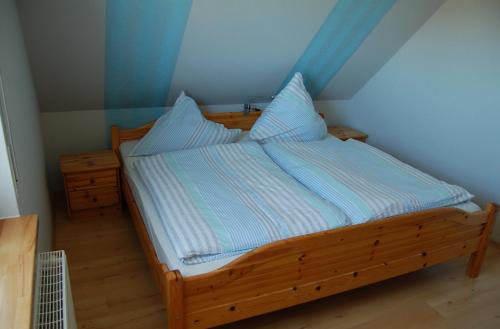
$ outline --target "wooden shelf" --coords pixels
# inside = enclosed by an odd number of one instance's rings
[[[32,323],[33,294],[35,270],[35,262],[37,238],[37,230],[38,220],[36,215],[30,215],[16,218],[0,220],[0,323],[2,328],[29,329]]]

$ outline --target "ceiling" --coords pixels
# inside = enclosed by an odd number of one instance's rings
[[[41,111],[45,112],[145,107],[171,105],[180,91],[184,90],[202,104],[232,104],[243,103],[254,97],[268,97],[275,94],[293,72],[299,70],[304,73],[313,96],[320,100],[349,99],[377,72],[439,7],[445,0],[198,0],[44,0],[19,0],[18,5]]]

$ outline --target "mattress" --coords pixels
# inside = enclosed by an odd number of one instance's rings
[[[150,196],[146,191],[146,188],[139,177],[133,164],[141,157],[130,157],[126,156],[138,141],[130,141],[121,144],[120,148],[122,156],[124,173],[126,176],[132,193],[137,204],[155,251],[160,262],[166,264],[171,269],[177,269],[185,277],[211,272],[231,262],[242,255],[236,255],[210,261],[204,263],[189,265],[183,263],[178,259],[173,245],[169,238],[167,233],[161,224],[161,220]],[[471,202],[461,204],[453,206],[468,212],[473,212],[481,209],[477,205]]]

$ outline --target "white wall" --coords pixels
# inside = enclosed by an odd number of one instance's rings
[[[39,235],[38,248],[42,251],[51,249],[52,235],[51,212],[46,183],[43,148],[40,125],[40,117],[25,49],[24,41],[17,12],[15,0],[0,0],[0,69],[2,76],[6,110],[8,114],[15,154],[15,160],[18,170],[18,180],[17,184],[19,212],[23,215],[34,213],[39,214]]]
[[[448,0],[376,75],[349,101],[322,102],[319,109],[328,113],[328,121],[358,128],[368,133],[370,143],[421,169],[449,182],[463,186],[476,195],[476,201],[481,204],[490,201],[500,203],[500,92],[500,0]],[[500,242],[500,225],[496,225],[495,238]]]
[[[92,110],[90,111],[49,112],[41,114],[41,120],[46,159],[47,175],[50,189],[56,191],[63,190],[63,180],[59,170],[59,157],[63,154],[71,154],[94,151],[108,148],[106,135],[111,132],[106,132],[106,124],[103,110]]]

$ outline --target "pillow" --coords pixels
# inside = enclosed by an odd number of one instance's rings
[[[320,140],[324,138],[327,134],[327,128],[325,123],[321,116],[317,113],[314,107],[313,102],[304,85],[301,73],[296,73],[292,79],[267,107],[255,123],[250,132],[250,138],[257,141],[264,143],[275,141],[296,141],[300,142]]]
[[[185,95],[183,91],[176,101],[173,107],[158,119],[150,130],[136,145],[128,156],[137,156],[150,155],[183,149],[187,149],[216,144],[222,144],[234,142],[240,137],[241,129],[227,129],[223,125],[207,120],[203,115],[194,100]]]

